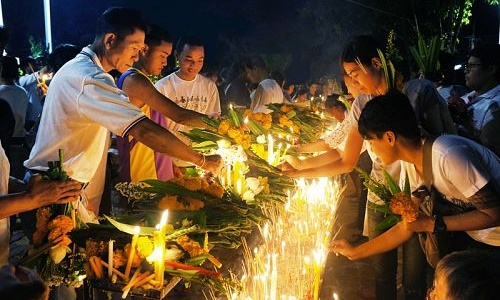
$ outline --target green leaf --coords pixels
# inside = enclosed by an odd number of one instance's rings
[[[411,190],[410,186],[409,177],[406,171],[405,176],[404,187],[403,192],[407,195],[411,195]]]
[[[134,234],[134,229],[137,225],[131,225],[119,222],[105,215],[104,215],[107,220],[114,226],[121,231],[132,235]],[[150,227],[138,226],[140,227],[140,231],[139,235],[145,235],[152,236],[155,229],[154,227]]]
[[[384,177],[387,185],[392,195],[402,192],[398,184],[386,170],[384,168],[383,174],[384,172]]]

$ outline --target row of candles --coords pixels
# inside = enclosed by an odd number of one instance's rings
[[[156,227],[156,229],[153,233],[153,244],[154,246],[152,254],[146,258],[149,262],[154,264],[154,277],[160,288],[163,286],[164,282],[165,260],[165,253],[167,228],[168,210],[164,210],[162,214],[160,222]],[[127,260],[124,276],[127,280],[129,278],[133,262],[135,258],[137,244],[140,233],[140,227],[135,225],[131,242],[131,246]],[[111,279],[113,275],[113,262],[114,240],[109,240],[108,247],[108,275]]]
[[[269,222],[260,227],[263,243],[252,250],[245,242],[244,248],[243,275],[240,280],[242,287],[242,291],[234,291],[228,290],[228,299],[268,300],[287,299],[309,299],[318,300],[320,295],[321,280],[328,252],[328,245],[333,227],[333,218],[336,210],[339,191],[338,183],[323,178],[309,182],[302,180],[297,181],[297,188],[294,192],[290,192],[288,200],[284,207],[279,207],[272,205],[264,208],[265,215],[269,218]],[[337,299],[336,293],[332,298]]]

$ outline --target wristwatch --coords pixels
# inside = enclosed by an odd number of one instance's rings
[[[447,227],[446,224],[445,224],[442,216],[434,216],[434,226],[433,233],[438,233],[447,231]]]

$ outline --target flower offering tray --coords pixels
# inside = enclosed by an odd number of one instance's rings
[[[107,280],[97,279],[88,279],[85,283],[85,300],[96,300],[117,299],[121,299],[123,294],[122,289],[126,284],[124,283],[113,283]],[[181,278],[179,277],[173,277],[164,285],[162,289],[145,289],[140,287],[131,289],[126,298],[124,299],[144,299],[159,300],[164,299],[173,288],[180,282]],[[110,298],[110,293],[112,294]]]

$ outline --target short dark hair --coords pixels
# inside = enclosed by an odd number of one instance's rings
[[[437,265],[435,274],[444,276],[448,290],[448,294],[452,299],[473,300],[497,299],[500,288],[500,255],[498,252],[479,250],[472,251],[462,251],[454,252],[444,257]]]
[[[380,43],[373,37],[368,35],[361,35],[356,37],[347,44],[344,48],[341,54],[340,59],[340,64],[356,62],[357,58],[364,65],[370,65],[372,58],[379,56],[377,49],[384,49]]]
[[[339,95],[331,95],[327,97],[325,101],[325,108],[330,109],[338,108],[344,111],[348,110],[347,109],[344,103],[337,99]]]
[[[391,131],[398,135],[403,136],[414,143],[418,143],[420,139],[420,134],[415,114],[407,96],[397,91],[392,91],[385,95],[378,96],[369,101],[361,112],[358,123],[358,132],[366,139],[370,139],[376,137],[381,138],[384,132]]]
[[[117,37],[118,40],[123,40],[127,36],[133,34],[138,29],[148,33],[148,26],[139,11],[133,9],[121,7],[110,7],[102,14],[97,23],[96,32],[96,37],[101,37],[108,33],[114,33]]]
[[[482,66],[496,66],[496,72],[495,76],[498,81],[500,78],[500,44],[485,44],[474,48],[470,51],[469,55],[480,59]]]
[[[258,68],[262,69],[267,70],[266,62],[264,60],[261,56],[257,55],[252,55],[243,59],[242,64],[243,68],[246,69],[253,69]]]
[[[189,35],[187,36],[181,37],[178,41],[176,45],[176,50],[177,54],[180,54],[183,50],[185,45],[194,46],[204,47],[204,43],[203,42],[200,38],[193,35]]]
[[[11,56],[2,56],[1,59],[2,67],[2,71],[1,75],[4,79],[9,80],[15,80],[19,79],[19,65],[16,58]]]
[[[51,68],[52,72],[56,72],[67,62],[75,57],[80,51],[80,49],[74,45],[70,44],[61,44],[56,47],[53,52],[48,55],[47,60],[47,65]]]
[[[145,39],[145,44],[150,48],[158,46],[163,42],[172,43],[172,39],[168,31],[154,24],[150,24],[149,27],[149,32],[146,34]]]

